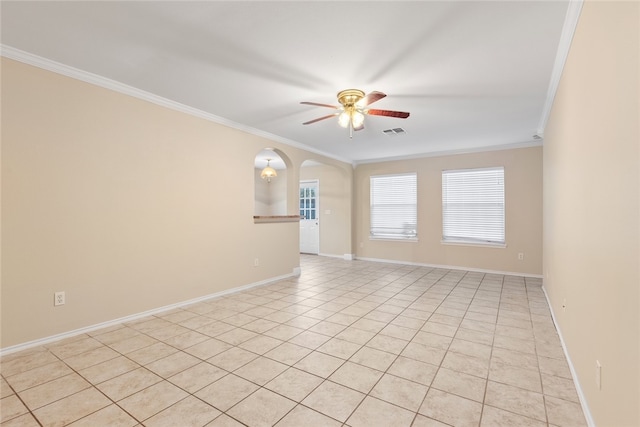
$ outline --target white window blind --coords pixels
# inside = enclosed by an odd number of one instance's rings
[[[443,241],[458,241],[482,243],[495,243],[504,244],[505,240],[504,173],[504,167],[494,168],[473,169],[465,170],[450,170],[442,172],[443,224]]]
[[[415,238],[417,234],[417,182],[416,173],[411,174],[370,176],[370,236],[378,238]]]

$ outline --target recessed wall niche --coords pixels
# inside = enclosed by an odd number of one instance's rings
[[[254,160],[254,177],[255,199],[254,215],[259,216],[283,216],[287,214],[287,169],[286,156],[277,149],[265,148],[257,154]],[[272,173],[262,174],[267,166],[273,169]],[[275,170],[275,176],[271,176]]]

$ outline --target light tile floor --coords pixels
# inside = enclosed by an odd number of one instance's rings
[[[302,276],[177,309],[2,357],[1,364],[1,426],[73,425],[78,426],[353,426],[582,426],[586,423],[562,348],[538,279],[362,261],[350,261],[314,256],[301,256]]]

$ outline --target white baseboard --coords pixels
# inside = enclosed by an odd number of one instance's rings
[[[266,285],[277,281],[300,275],[300,267],[294,267],[292,273],[267,279],[257,282],[229,289],[200,297],[161,307],[100,323],[47,337],[12,346],[0,349],[0,356],[2,356],[68,338],[85,333],[116,325],[121,323],[130,322],[148,316],[168,311],[177,308],[243,291],[253,288]]]
[[[345,257],[346,255],[331,254],[325,253],[318,253],[317,255],[319,256],[331,258],[342,259],[346,259]]]
[[[333,258],[341,259],[345,260],[350,261],[355,259],[355,254],[346,254],[342,255],[332,254],[319,253],[318,256],[328,257]]]
[[[361,257],[355,257],[355,259],[365,261],[377,262],[395,264],[404,265],[408,265],[441,269],[456,270],[479,272],[489,274],[494,274],[526,277],[543,279],[542,275],[531,274],[527,273],[492,270],[460,266],[440,265],[436,264],[418,263],[413,262],[392,260]]]
[[[589,427],[597,427],[589,409],[588,403],[582,389],[576,372],[567,349],[561,330],[558,325],[555,314],[545,287],[543,284],[542,289],[551,313],[552,318],[560,339],[565,357],[567,361],[580,402],[584,414]]]

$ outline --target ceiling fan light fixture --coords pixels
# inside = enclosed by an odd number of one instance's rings
[[[359,111],[355,110],[354,110],[352,114],[351,121],[352,119],[352,125],[354,129],[358,128],[362,126],[364,122],[364,114]]]
[[[267,182],[271,182],[271,178],[277,177],[277,173],[275,169],[271,167],[270,166],[270,160],[272,159],[267,159],[267,166],[262,170],[261,174],[261,178],[266,180]]]
[[[351,117],[349,113],[350,112],[344,111],[339,115],[338,120],[338,122],[341,127],[346,128],[348,127],[351,120]]]
[[[343,111],[339,116],[338,121],[340,126],[344,128],[350,127],[352,129],[360,128],[364,122],[364,114],[360,111],[356,105],[356,103],[363,99],[365,95],[363,91],[356,89],[348,89],[337,93],[338,100],[343,107]]]

